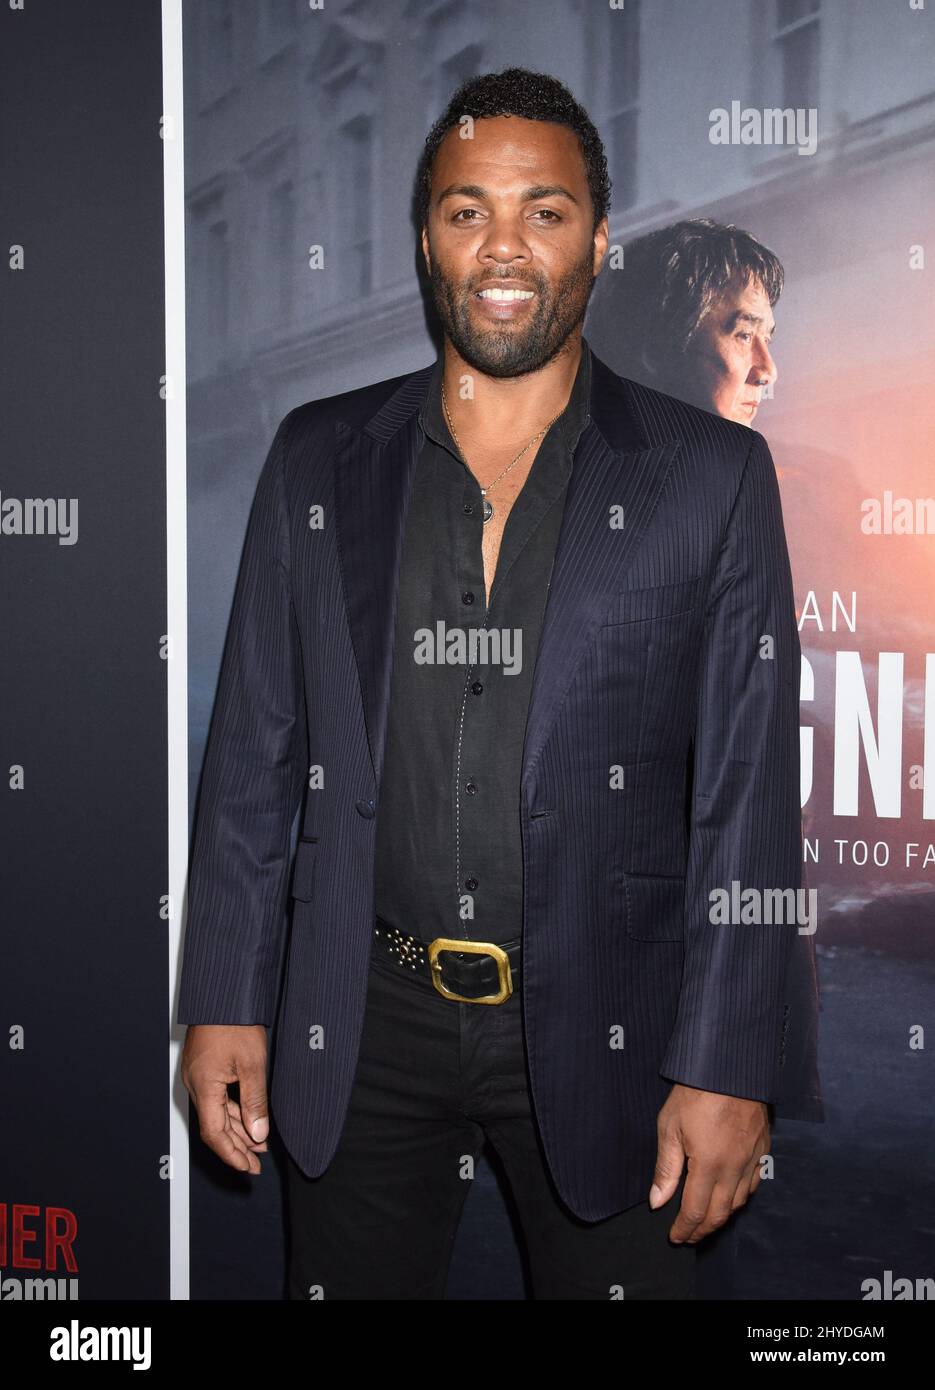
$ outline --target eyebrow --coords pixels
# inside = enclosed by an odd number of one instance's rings
[[[539,184],[524,189],[521,194],[521,201],[526,202],[549,197],[563,197],[578,205],[578,200],[566,187],[556,184]],[[489,191],[480,185],[466,184],[459,184],[446,187],[439,195],[435,203],[439,207],[444,199],[454,196],[462,196],[482,200],[489,200]]]
[[[730,329],[735,328],[739,322],[747,322],[755,324],[763,324],[766,320],[761,316],[755,315],[745,311],[736,311],[732,316],[730,322]],[[774,336],[776,329],[775,321],[769,333],[770,339]]]

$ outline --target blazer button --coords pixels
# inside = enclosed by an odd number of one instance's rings
[[[360,799],[355,804],[355,808],[360,815],[365,818],[373,818],[375,815],[375,801],[372,799]]]

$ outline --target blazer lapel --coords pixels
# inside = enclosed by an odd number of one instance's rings
[[[370,754],[378,788],[382,772],[394,644],[400,558],[406,517],[420,441],[417,410],[425,395],[433,369],[432,365],[408,376],[396,392],[362,428],[338,421],[335,467],[335,505],[337,545],[348,619],[358,669]]]
[[[610,371],[593,353],[590,418],[578,441],[567,491],[537,656],[524,742],[522,785],[524,790],[578,665],[616,591],[624,587],[625,573],[637,550],[680,443],[675,439],[650,447],[639,424],[626,382]],[[622,525],[616,529],[611,527],[612,508],[621,507]]]

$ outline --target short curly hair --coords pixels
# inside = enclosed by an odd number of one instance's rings
[[[514,67],[498,73],[483,74],[467,80],[454,93],[446,109],[430,129],[418,164],[416,190],[416,217],[420,229],[427,225],[431,191],[431,177],[435,156],[444,136],[466,116],[477,119],[509,115],[567,125],[577,135],[582,150],[594,213],[593,224],[594,230],[611,206],[611,184],[603,142],[585,110],[561,82],[550,75]]]

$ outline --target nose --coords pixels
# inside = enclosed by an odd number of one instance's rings
[[[765,339],[757,338],[756,346],[749,381],[753,384],[766,386],[774,384],[778,377],[778,369]]]
[[[487,231],[478,250],[478,259],[485,265],[517,262],[521,264],[530,260],[529,248],[523,235],[521,218],[503,214],[495,215],[490,218]]]

